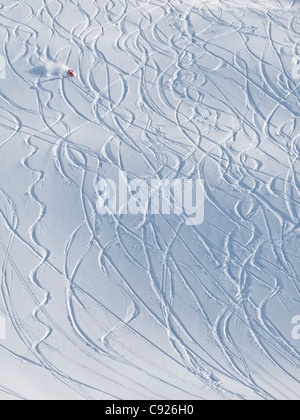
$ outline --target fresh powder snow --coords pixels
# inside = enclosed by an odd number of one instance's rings
[[[0,399],[95,400],[300,400],[300,1],[296,0],[2,0],[0,10]]]

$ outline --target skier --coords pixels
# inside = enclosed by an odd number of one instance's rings
[[[75,74],[73,70],[69,69],[67,74],[68,74],[69,77],[75,77]]]

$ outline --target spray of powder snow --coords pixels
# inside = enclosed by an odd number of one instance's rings
[[[51,78],[52,77],[62,77],[66,75],[69,69],[69,67],[64,64],[52,61],[46,61],[42,59],[40,63],[40,65],[36,66],[33,72],[37,75],[43,77]]]

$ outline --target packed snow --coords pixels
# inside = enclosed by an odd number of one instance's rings
[[[181,0],[3,0],[0,5],[0,226],[0,399],[54,399],[83,400],[106,399],[237,400],[300,400],[300,119],[300,2],[296,0],[219,1]],[[202,180],[205,192],[203,224],[188,224],[183,214],[100,214],[98,182],[105,179],[118,180],[121,172],[131,180]]]

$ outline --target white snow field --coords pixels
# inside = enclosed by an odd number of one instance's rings
[[[300,400],[300,119],[300,0],[225,1],[157,0],[1,0],[0,11],[0,399],[92,400],[96,399],[247,400]],[[184,215],[101,214],[97,208],[99,180],[114,178],[127,171],[129,180],[180,180],[203,179],[205,188],[204,222],[196,225],[187,225]],[[76,78],[67,77],[68,68],[76,72]]]

